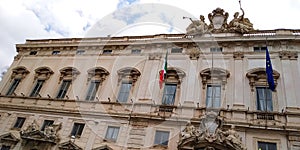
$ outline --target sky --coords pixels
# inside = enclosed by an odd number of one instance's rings
[[[166,33],[184,33],[186,28],[191,22],[187,19],[182,19],[183,16],[190,17],[194,19],[198,19],[200,15],[204,15],[206,19],[206,23],[209,24],[207,16],[213,10],[219,7],[229,13],[228,21],[232,20],[234,12],[240,12],[239,0],[105,0],[11,0],[0,0],[0,73],[6,70],[11,64],[15,55],[17,54],[15,45],[25,43],[26,39],[39,39],[62,38],[76,37],[76,38],[104,36],[147,35]],[[298,14],[300,14],[300,0],[241,0],[241,5],[245,12],[245,17],[250,19],[253,24],[255,29],[264,30],[269,30],[282,28],[289,29],[300,29],[300,19],[298,22]]]

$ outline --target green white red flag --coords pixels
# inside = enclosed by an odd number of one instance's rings
[[[167,52],[163,63],[162,68],[159,73],[160,73],[159,83],[160,89],[162,88],[165,78],[167,71],[167,58],[168,52]]]

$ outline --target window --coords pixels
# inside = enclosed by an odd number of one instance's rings
[[[132,85],[132,83],[127,83],[123,82],[121,85],[119,92],[118,98],[117,101],[120,102],[127,102],[130,92]]]
[[[86,100],[91,101],[95,99],[95,96],[98,90],[100,83],[100,81],[91,81],[90,84],[89,88],[87,93]]]
[[[28,54],[31,55],[36,55],[37,53],[37,51],[32,51]]]
[[[265,52],[267,48],[268,47],[253,47],[254,52]]]
[[[63,80],[63,81],[60,88],[56,98],[63,99],[65,96],[71,83],[71,80]]]
[[[10,95],[14,94],[14,92],[19,84],[21,80],[22,79],[14,79],[12,83],[11,82],[11,86],[10,86],[8,91],[7,91],[6,95]]]
[[[105,139],[113,141],[116,141],[118,136],[119,130],[121,128],[118,127],[108,126],[106,134]]]
[[[222,52],[222,47],[213,47],[215,48],[210,48],[210,52]]]
[[[266,111],[273,111],[272,95],[272,91],[269,89],[265,87],[256,87],[257,101],[257,110]]]
[[[112,50],[103,50],[103,54],[111,54],[112,52]]]
[[[11,146],[2,145],[2,146],[0,150],[10,150]]]
[[[221,99],[221,85],[207,85],[206,100],[206,107],[214,108],[218,108],[220,107]]]
[[[71,136],[80,137],[83,131],[85,124],[81,123],[74,123],[73,128],[71,134]]]
[[[172,48],[171,51],[171,53],[182,53],[182,50],[184,49],[180,48]]]
[[[41,128],[41,131],[45,131],[44,130],[47,126],[51,126],[54,122],[53,120],[44,120],[43,124]]]
[[[258,142],[258,150],[277,150],[277,148],[276,143],[262,142]]]
[[[52,55],[56,55],[60,54],[60,51],[52,51]]]
[[[77,50],[76,53],[76,55],[81,55],[85,53],[85,50]]]
[[[41,89],[45,80],[37,80],[36,84],[32,91],[30,95],[30,97],[37,97],[38,96]]]
[[[177,84],[165,84],[163,97],[162,102],[163,105],[174,105],[175,98],[176,92]]]
[[[154,144],[157,145],[162,145],[166,146],[168,145],[169,137],[169,132],[167,131],[156,131],[155,136]]]
[[[14,128],[22,128],[22,127],[24,123],[26,118],[21,117],[17,117],[17,119],[13,127]]]
[[[141,52],[141,50],[139,49],[133,49],[132,51],[131,49],[131,54],[140,54]]]

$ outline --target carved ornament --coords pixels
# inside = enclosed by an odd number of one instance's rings
[[[226,69],[216,68],[207,68],[200,72],[200,75],[202,79],[203,89],[205,89],[207,84],[210,83],[212,83],[213,84],[214,82],[219,83],[221,83],[224,91],[225,87],[226,82],[227,84],[227,77],[228,79],[230,75],[229,71],[225,70]]]
[[[64,79],[75,80],[76,78],[80,73],[81,72],[77,71],[79,70],[73,67],[67,67],[60,70],[60,72],[61,74],[59,80],[60,81]]]
[[[92,78],[96,80],[99,80],[101,85],[102,83],[106,78],[109,74],[109,72],[105,69],[101,67],[97,67],[95,68],[90,69],[86,72],[88,72],[88,77],[87,81],[89,82]]]
[[[280,53],[279,51],[279,56],[281,60],[297,60],[298,56],[298,53],[297,52],[287,51],[281,51]]]
[[[23,79],[27,76],[26,75],[30,73],[27,69],[26,67],[20,66],[18,67],[17,67],[13,69],[12,68],[12,72],[11,79],[17,78],[22,79]]]
[[[132,82],[132,85],[133,87],[138,78],[141,75],[140,70],[139,72],[136,68],[128,67],[126,68],[124,68],[118,71],[118,83],[121,83],[119,82],[123,80],[125,81]]]
[[[50,77],[54,72],[48,67],[41,67],[36,69],[35,68],[35,73],[34,80],[39,79],[48,80]]]
[[[251,91],[254,91],[255,86],[263,86],[267,85],[266,69],[264,68],[255,68],[251,70],[246,74],[246,76],[249,80],[249,84],[251,88]],[[280,76],[280,75],[277,71],[273,69],[273,78],[274,76],[275,88],[277,85],[277,81]]]

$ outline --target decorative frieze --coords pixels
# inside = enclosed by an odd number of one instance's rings
[[[244,57],[244,53],[242,52],[234,52],[233,54],[233,58],[236,60],[242,60]]]
[[[297,52],[289,51],[281,51],[280,53],[279,51],[279,56],[281,60],[297,60],[298,56],[298,53]]]

